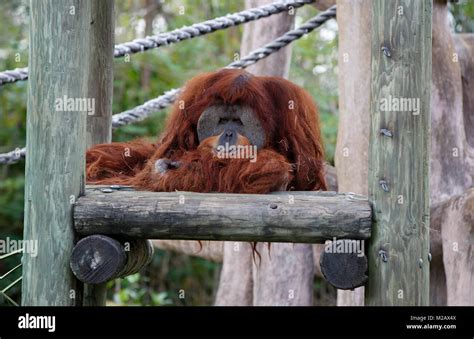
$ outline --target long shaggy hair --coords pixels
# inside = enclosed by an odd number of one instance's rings
[[[87,182],[97,184],[115,184],[132,185],[139,189],[157,191],[176,191],[247,193],[266,193],[278,190],[296,190],[305,191],[326,189],[323,168],[323,150],[317,109],[310,95],[301,88],[283,78],[254,76],[242,70],[223,69],[216,72],[202,74],[188,81],[173,108],[163,135],[157,143],[153,144],[144,140],[137,140],[127,143],[117,143],[96,145],[87,151]],[[205,145],[199,143],[197,131],[197,123],[204,110],[210,106],[219,104],[234,105],[245,105],[251,108],[265,131],[265,144],[258,152],[257,161],[253,163],[245,159],[220,159]],[[155,163],[159,158],[179,162],[179,167],[169,170],[164,174],[156,171]]]

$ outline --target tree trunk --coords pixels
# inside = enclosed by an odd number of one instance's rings
[[[463,98],[463,107],[464,129],[466,135],[467,149],[468,153],[466,157],[466,160],[471,168],[473,168],[474,154],[474,96],[472,95],[474,92],[474,81],[473,77],[474,71],[474,33],[470,33],[466,34],[457,34],[453,36],[455,47],[458,57],[461,69]],[[471,170],[471,176],[474,176],[474,172]],[[474,179],[471,178],[471,187]]]
[[[438,0],[434,2],[433,21],[433,64],[432,107],[431,170],[430,178],[431,194],[431,204],[435,205],[446,201],[454,196],[463,194],[473,183],[474,164],[473,149],[468,143],[467,132],[474,136],[474,131],[468,129],[470,120],[466,117],[472,117],[472,112],[463,111],[463,89],[466,100],[473,94],[469,91],[468,84],[463,88],[460,63],[472,65],[472,55],[465,49],[458,56],[454,47],[453,37],[448,24],[448,9],[445,0]],[[468,211],[461,211],[462,207],[466,208],[470,205],[448,204],[440,216],[440,224],[432,228],[432,235],[438,227],[442,240],[442,262],[433,256],[431,275],[432,279],[439,278],[431,284],[436,294],[432,293],[432,304],[436,305],[447,300],[448,305],[468,304],[473,305],[474,299],[472,293],[462,290],[473,281],[474,270],[468,261],[470,248],[472,252],[472,223],[464,222],[460,218]],[[433,243],[438,237],[432,236],[432,248],[439,245]],[[472,74],[465,73],[465,80],[472,78]]]
[[[252,253],[248,245],[225,242],[224,247],[224,261],[216,304],[221,305],[312,305],[312,295],[314,268],[312,246],[307,244],[272,244],[270,254],[265,244],[258,244],[257,249],[261,257],[261,262],[256,256],[255,263],[252,259]],[[245,25],[241,49],[242,56],[270,41],[292,28],[295,16],[287,13],[283,13]],[[256,75],[288,77],[291,52],[291,47],[287,47],[282,50],[248,68],[248,71]],[[246,0],[246,9],[274,2],[273,0]],[[253,298],[247,294],[248,289],[253,290]],[[234,251],[234,246],[238,246],[241,251]],[[254,272],[250,276],[248,272]]]
[[[153,23],[154,19],[159,12],[161,8],[161,4],[154,0],[143,0],[143,7],[146,11],[144,16],[145,26],[145,37],[153,35]],[[150,83],[152,70],[152,66],[144,58],[144,62],[142,63],[141,78],[141,87],[146,91],[150,91]]]
[[[451,306],[472,306],[474,303],[474,204],[474,187],[462,194],[442,203],[441,222],[441,233],[442,239],[444,268],[446,273],[447,297],[447,304]]]
[[[468,148],[464,124],[462,94],[461,69],[460,64],[455,58],[455,52],[453,39],[448,23],[448,10],[445,1],[435,1],[433,15],[433,69],[432,104],[432,139],[431,146],[432,150],[430,182],[432,191],[431,196],[431,204],[436,204],[457,195],[464,193],[467,188],[472,187],[473,182],[472,175],[472,169],[467,161]]]

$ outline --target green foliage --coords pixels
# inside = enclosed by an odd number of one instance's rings
[[[149,276],[152,289],[156,291],[169,291],[169,297],[172,301],[174,305],[212,305],[220,269],[220,265],[200,258],[195,258],[167,251],[157,250],[151,264],[144,273]]]
[[[474,1],[470,0],[459,0],[458,3],[449,3],[449,9],[453,15],[453,19],[454,31],[458,33],[474,33]]]
[[[12,225],[16,225],[22,222],[24,198],[23,190],[24,186],[24,177],[20,176],[15,176],[0,182],[0,205],[2,208],[0,211],[0,220],[5,222],[3,231],[9,230],[13,233]],[[10,232],[5,234],[11,234]]]
[[[149,283],[149,277],[140,275],[140,273],[136,273],[136,274],[128,276],[123,279],[117,279],[108,283],[108,290],[109,294],[113,291],[111,299],[113,301],[108,302],[108,306],[160,306],[169,305],[172,303],[168,296],[168,292],[155,292],[154,290],[147,288],[147,283]]]

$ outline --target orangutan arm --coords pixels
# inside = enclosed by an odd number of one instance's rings
[[[101,144],[95,145],[86,151],[86,178],[88,184],[118,184],[129,185],[132,178],[144,168],[147,160],[153,155],[156,150],[157,146],[143,139],[140,139],[125,143],[116,142],[108,144]]]
[[[219,171],[217,164],[213,160],[213,154],[208,152],[203,152],[199,150],[194,150],[176,156],[172,159],[162,158],[151,158],[148,162],[145,167],[133,180],[132,185],[141,189],[160,192],[186,191],[201,192],[205,193],[213,191],[215,186],[211,174]]]
[[[248,159],[220,159],[207,150],[203,148],[186,153],[175,160],[169,159],[151,159],[144,169],[134,180],[133,185],[143,189],[155,191],[177,191],[212,192],[239,193],[267,193],[272,191],[285,190],[287,185],[292,179],[291,166],[283,156],[271,150],[262,150],[258,152],[256,161],[252,162]]]
[[[285,191],[293,178],[291,165],[284,156],[272,150],[264,149],[257,153],[256,161],[252,162],[247,159],[235,159],[230,161],[229,165],[222,170],[219,177],[219,186],[218,190],[221,192],[244,193],[265,194],[274,191]]]

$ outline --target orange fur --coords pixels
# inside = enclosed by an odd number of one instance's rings
[[[163,137],[154,145],[141,140],[124,143],[103,144],[95,146],[87,151],[87,179],[89,183],[104,184],[123,184],[132,185],[140,189],[156,191],[173,191],[177,190],[203,192],[252,193],[266,193],[278,190],[311,190],[326,189],[323,170],[323,151],[316,106],[309,94],[299,87],[284,79],[273,77],[258,77],[241,70],[224,69],[216,72],[203,74],[192,79],[187,83],[178,101],[185,104],[183,108],[176,104],[171,113]],[[251,162],[247,159],[219,159],[210,149],[216,144],[214,139],[199,144],[196,128],[199,117],[207,107],[218,103],[231,104],[244,104],[251,107],[266,132],[266,143],[263,148],[258,150],[256,162]],[[155,162],[162,158],[180,162],[180,166],[163,174],[155,171]]]

